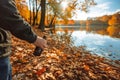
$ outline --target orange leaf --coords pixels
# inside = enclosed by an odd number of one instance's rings
[[[86,71],[90,70],[89,66],[88,65],[84,65],[84,68]]]
[[[42,74],[46,71],[46,68],[43,68],[39,70],[35,73],[40,76]]]

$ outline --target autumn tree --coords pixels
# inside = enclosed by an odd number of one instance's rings
[[[47,18],[49,19],[48,22],[49,20],[49,25],[47,26],[51,27],[54,23],[55,25],[55,21],[58,20],[64,20],[66,24],[70,18],[73,17],[78,9],[82,11],[88,12],[90,6],[95,5],[95,4],[94,0],[85,0],[81,1],[77,0],[29,0],[29,9],[30,9],[29,13],[30,17],[29,16],[30,22],[33,25],[37,25],[35,24],[39,21],[36,21],[38,18],[38,15],[42,15],[39,18],[40,18],[39,27],[37,27],[43,31],[44,31],[44,29],[45,25],[46,27],[45,23],[46,15],[46,8],[47,6],[48,14],[47,12],[48,16],[49,17],[49,15],[53,15],[51,16],[53,17]],[[65,2],[67,3],[67,7],[64,7],[62,3],[63,3]],[[26,15],[24,11],[21,11],[24,9],[20,9],[22,14],[22,12]],[[38,11],[41,10],[41,12]],[[17,0],[20,1],[22,0]]]
[[[31,0],[29,0],[29,6],[28,4],[29,8],[29,13],[30,17],[29,15],[29,21],[31,25],[32,22],[32,14],[31,10],[32,10],[31,4]]]
[[[48,11],[50,12],[46,14],[50,15],[54,15],[53,16],[50,21],[49,23],[49,27],[52,26],[54,19],[59,20],[57,19],[61,19],[65,21],[66,24],[67,22],[71,17],[75,15],[77,9],[87,12],[88,12],[90,6],[95,5],[97,4],[93,1],[95,0],[85,0],[81,2],[82,1],[74,0],[68,0],[70,1],[66,0],[67,2],[67,4],[70,4],[66,6],[68,7],[62,7],[62,4],[65,0],[48,0],[47,3],[48,5],[46,6],[48,6],[50,11]],[[44,21],[42,21],[43,20],[46,20],[42,18],[45,18],[44,15],[43,15],[41,20],[42,22],[41,21],[39,27],[44,27],[45,26]],[[41,12],[42,10],[42,6],[43,8],[43,12],[46,12],[44,11],[45,7],[45,0],[41,7]],[[43,13],[40,14],[42,15]],[[41,1],[42,3],[42,0]]]
[[[25,17],[23,18],[27,21],[29,21],[29,10],[27,4],[25,0],[15,0],[16,4],[17,7],[22,17]]]
[[[109,25],[120,25],[120,12],[117,13],[113,15],[112,16],[110,20],[108,22]]]
[[[38,23],[40,16],[39,18],[40,13],[39,15],[40,12],[39,11],[41,6],[40,5],[40,0],[29,0],[29,10],[30,18],[30,22],[33,26],[37,24],[38,24]]]
[[[111,18],[111,16],[107,15],[105,15],[101,17],[100,16],[99,20],[107,23]]]
[[[45,25],[45,13],[46,9],[45,11],[46,7],[46,0],[41,0],[41,16],[40,23],[38,28],[42,30],[43,31],[44,31]]]

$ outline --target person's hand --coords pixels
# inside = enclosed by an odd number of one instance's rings
[[[42,48],[44,50],[45,47],[46,49],[47,45],[47,41],[41,37],[37,36],[37,38],[35,42],[33,44],[38,47]]]

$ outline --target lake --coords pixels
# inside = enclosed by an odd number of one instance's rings
[[[92,51],[91,52],[92,54],[96,54],[110,59],[115,60],[120,60],[120,27],[114,26],[104,26],[100,25],[102,26],[56,26],[56,29],[57,33],[60,33],[64,31],[64,30],[68,30],[68,31],[73,33],[71,34],[74,41],[74,45],[77,46],[86,46],[86,50]]]

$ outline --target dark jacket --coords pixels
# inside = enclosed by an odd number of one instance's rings
[[[32,43],[36,40],[37,36],[33,32],[30,25],[21,17],[16,7],[14,0],[0,0],[0,27],[11,32],[13,35],[23,40],[25,40],[31,43]]]

